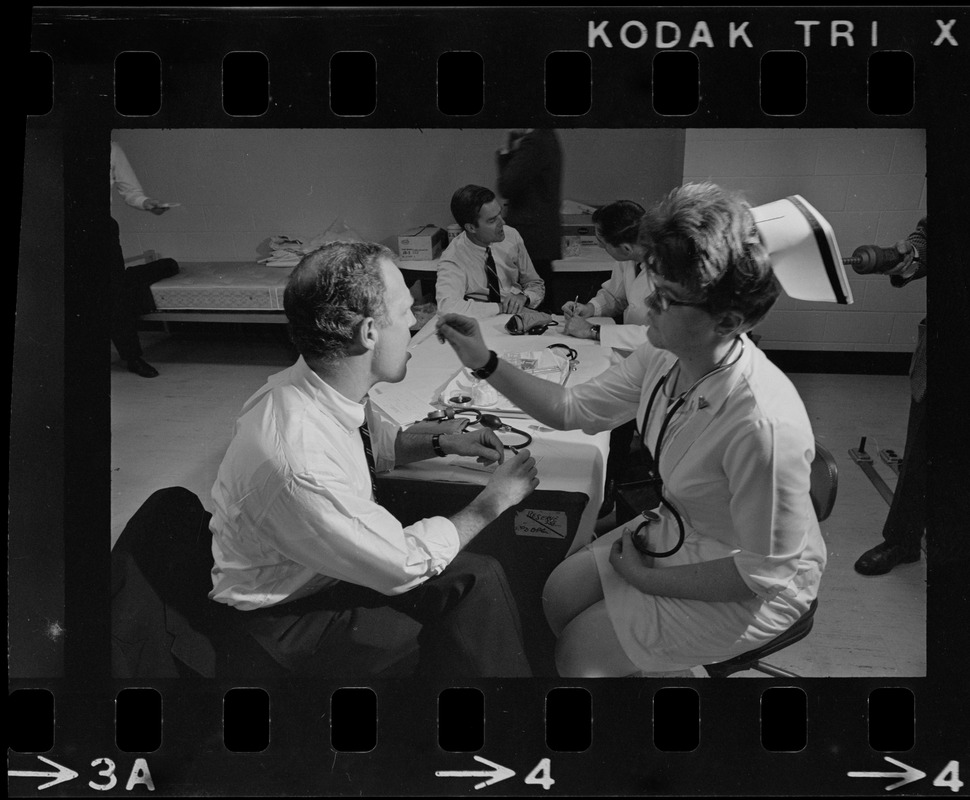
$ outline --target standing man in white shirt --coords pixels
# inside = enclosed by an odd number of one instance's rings
[[[406,375],[412,298],[390,251],[378,244],[335,242],[306,255],[290,276],[283,300],[292,339],[301,355],[293,366],[275,375],[245,404],[213,489],[213,589],[209,597],[238,609],[243,626],[284,668],[296,673],[341,677],[372,677],[386,665],[389,653],[407,648],[420,624],[418,674],[438,678],[527,676],[530,672],[524,653],[517,610],[502,568],[494,559],[462,550],[485,526],[530,494],[538,483],[534,461],[526,449],[504,461],[502,444],[490,430],[472,434],[407,434],[380,417],[366,397],[376,382],[400,382]],[[501,462],[477,499],[451,517],[431,516],[406,527],[378,502],[374,482],[377,469],[452,453]]]
[[[566,318],[564,333],[579,338],[594,339],[615,350],[632,351],[647,341],[645,327],[647,315],[645,300],[653,291],[653,284],[646,266],[648,254],[645,246],[638,241],[639,226],[645,211],[638,203],[627,200],[620,200],[595,210],[592,216],[598,242],[616,262],[612,274],[596,295],[587,303],[568,302],[562,307]],[[622,313],[623,324],[601,327],[588,323],[587,318],[593,316],[614,317]]]
[[[476,185],[468,185],[456,190],[451,201],[451,214],[463,230],[441,255],[437,266],[436,297],[439,314],[456,313],[477,318],[484,318],[503,313],[516,314],[524,308],[536,309],[545,297],[545,284],[536,271],[522,238],[516,230],[504,223],[500,205],[493,190]]]

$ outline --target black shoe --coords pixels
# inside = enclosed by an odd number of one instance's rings
[[[145,378],[152,378],[158,376],[159,372],[142,358],[138,357],[127,361],[127,370]]]
[[[887,573],[899,564],[916,562],[920,560],[921,553],[919,548],[909,548],[884,542],[862,554],[853,567],[857,572],[864,575],[878,575]]]

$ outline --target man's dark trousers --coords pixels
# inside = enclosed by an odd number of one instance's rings
[[[262,610],[238,612],[246,629],[285,669],[300,674],[342,678],[377,676],[418,644],[419,652],[415,677],[449,682],[457,678],[500,677],[527,677],[532,674],[525,655],[520,620],[513,595],[501,565],[491,557],[463,551],[438,575],[400,595],[388,596],[367,588],[343,582],[301,599]]]

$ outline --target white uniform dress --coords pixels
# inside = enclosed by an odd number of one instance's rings
[[[744,335],[742,352],[735,364],[701,381],[670,421],[658,458],[666,498],[678,509],[686,529],[686,542],[675,555],[654,561],[657,568],[708,561],[730,556],[754,596],[743,602],[710,602],[647,595],[628,583],[609,563],[611,544],[622,534],[622,527],[591,543],[610,619],[627,656],[643,671],[670,670],[727,659],[756,647],[784,631],[807,610],[816,595],[826,560],[826,549],[810,499],[810,466],[814,456],[814,437],[804,405],[789,379]],[[676,362],[676,357],[647,343],[592,382],[571,388],[567,402],[567,425],[592,433],[614,427],[634,416],[641,422],[652,390]],[[668,550],[677,542],[678,526],[672,514],[661,506],[661,521],[651,526],[651,550]],[[661,390],[655,398],[645,440],[652,454],[666,410],[666,398]]]

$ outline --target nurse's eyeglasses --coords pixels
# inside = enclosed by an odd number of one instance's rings
[[[673,298],[661,287],[656,287],[653,292],[645,298],[645,305],[658,313],[665,312],[669,307],[676,306],[706,308],[708,304],[706,301],[702,302],[696,302],[684,301]]]

